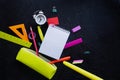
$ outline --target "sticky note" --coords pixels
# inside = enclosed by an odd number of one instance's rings
[[[16,61],[17,60],[22,63],[26,65],[37,72],[49,79],[51,79],[54,75],[56,73],[57,67],[53,64],[51,64],[47,63],[50,62],[50,61],[41,55],[40,56],[40,57],[35,54],[36,52],[30,49],[24,48],[24,47],[20,49],[16,57]]]
[[[58,17],[51,17],[53,18],[48,18],[47,20],[48,24],[50,24],[59,25],[59,21]]]
[[[76,32],[80,30],[81,29],[80,25],[77,26],[72,29],[72,32]]]
[[[59,59],[63,51],[65,45],[67,41],[70,34],[70,31],[68,31],[57,26],[54,27],[53,25],[49,25],[49,26],[46,32],[43,42],[41,44],[39,51],[41,53],[55,59]]]

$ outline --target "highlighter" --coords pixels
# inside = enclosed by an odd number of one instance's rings
[[[51,62],[49,60],[44,57],[40,55],[40,57],[35,54],[36,52],[30,49],[24,48],[24,47],[20,49],[16,57],[16,60],[28,66],[29,67],[42,75],[47,78],[50,79],[53,77],[56,72],[57,68],[54,64],[50,64],[47,62]]]
[[[85,70],[70,63],[66,61],[63,61],[63,64],[68,67],[81,74],[92,80],[103,80],[103,79]]]
[[[41,26],[37,26],[38,31],[40,39],[41,39],[42,42],[44,38],[43,33],[40,27]]]

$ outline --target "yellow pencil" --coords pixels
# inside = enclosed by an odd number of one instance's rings
[[[66,61],[63,61],[63,64],[68,67],[83,75],[92,80],[103,80],[103,79],[85,70],[74,65]]]
[[[44,38],[43,35],[42,31],[39,25],[38,28],[37,26],[38,32],[41,40],[42,42]]]

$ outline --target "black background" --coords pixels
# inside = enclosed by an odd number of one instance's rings
[[[19,24],[24,23],[26,27],[26,29],[29,34],[30,31],[28,26],[32,26],[34,31],[37,33],[36,27],[37,25],[34,20],[32,16],[35,11],[38,10],[43,10],[48,19],[49,17],[58,16],[59,18],[60,24],[59,26],[66,29],[71,31],[72,28],[78,25],[80,25],[82,28],[79,32],[75,33],[71,33],[71,34],[68,41],[71,41],[80,37],[84,38],[83,39],[83,43],[79,45],[70,48],[63,51],[62,57],[69,55],[73,58],[68,62],[72,62],[72,60],[77,59],[84,59],[84,63],[76,65],[84,69],[101,77],[106,80],[119,80],[120,78],[119,65],[120,65],[119,60],[120,54],[119,50],[120,40],[120,34],[119,36],[120,30],[119,31],[120,23],[120,1],[118,0],[0,0],[0,30],[1,30],[10,34],[16,36],[8,27],[10,26]],[[31,69],[19,62],[15,60],[17,53],[22,46],[14,44],[10,42],[0,39],[0,80],[47,80],[47,79]],[[53,80],[90,80],[85,77],[66,67],[61,63],[57,63],[56,65],[58,68],[57,72],[52,79]],[[57,10],[58,10],[57,14],[52,13],[52,6],[56,6]],[[90,54],[85,54],[83,53],[87,50],[91,52]],[[39,37],[37,37],[37,41],[41,41],[39,39]],[[33,44],[31,48],[32,49],[34,49]]]

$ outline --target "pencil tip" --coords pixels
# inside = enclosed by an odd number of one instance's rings
[[[30,25],[30,30],[32,30],[32,27]]]

